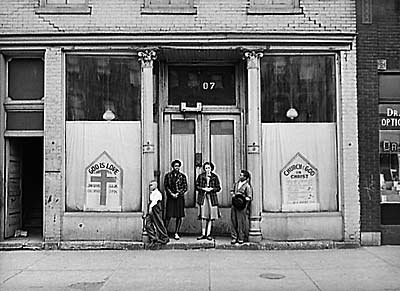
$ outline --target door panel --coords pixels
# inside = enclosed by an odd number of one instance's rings
[[[195,130],[196,124],[195,120],[171,120],[171,161],[178,159],[182,161],[181,171],[186,174],[188,181],[188,191],[185,198],[185,207],[195,207],[195,191],[194,187],[195,183],[195,159],[196,141]]]
[[[15,142],[11,140],[7,140],[6,147],[6,206],[5,229],[5,238],[13,236],[16,230],[22,228],[22,178],[21,174],[22,164],[21,166],[22,161],[20,145]]]
[[[165,146],[169,147],[169,154],[165,163],[168,166],[173,159],[178,159],[182,161],[182,166],[181,171],[187,175],[189,189],[186,198],[185,207],[196,207],[195,202],[195,181],[197,176],[202,170],[201,165],[207,161],[211,161],[215,166],[215,172],[220,178],[222,190],[219,194],[220,207],[231,207],[230,190],[240,170],[240,141],[239,116],[233,115],[216,115],[196,114],[194,117],[186,118],[179,114],[171,114],[169,122],[170,126],[169,130],[170,134],[168,139],[170,142]],[[200,156],[201,161],[198,160]]]
[[[210,160],[215,164],[215,173],[219,176],[221,185],[221,191],[219,194],[219,202],[221,207],[231,207],[230,191],[234,182],[235,172],[235,156],[234,152],[235,148],[234,141],[234,124],[233,120],[210,120]]]

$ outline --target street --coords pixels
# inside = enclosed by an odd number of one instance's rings
[[[343,290],[400,290],[400,246],[381,246],[350,249],[307,250],[279,250],[275,251],[257,250],[228,250],[210,249],[188,250],[107,250],[77,251],[0,251],[0,290],[230,290],[332,290],[336,291]]]

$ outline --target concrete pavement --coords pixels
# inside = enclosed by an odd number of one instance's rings
[[[301,250],[230,250],[216,249],[178,250],[110,250],[74,251],[24,251],[0,251],[0,290],[230,290],[332,290],[336,291],[345,290],[400,290],[400,246],[381,246],[350,249]]]

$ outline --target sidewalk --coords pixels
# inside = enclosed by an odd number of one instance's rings
[[[217,249],[240,250],[281,250],[330,249],[353,248],[359,247],[359,243],[328,241],[283,241],[285,242],[264,240],[259,243],[245,243],[241,245],[231,245],[229,237],[215,237],[212,241],[204,240],[198,241],[195,236],[182,236],[180,240],[175,240],[171,238],[169,243],[160,247],[160,249],[182,249],[186,250],[193,249]],[[56,245],[52,243],[48,244],[44,243],[40,238],[35,237],[33,238],[15,238],[9,239],[0,243],[0,250],[34,250],[49,249],[72,250],[138,250],[147,248],[143,242],[124,241],[63,241]]]
[[[298,291],[319,290],[327,291],[364,290],[368,291],[391,290],[400,290],[400,246],[382,246],[350,249],[300,250],[257,250],[251,251],[211,249],[183,250],[141,250],[45,251],[0,251],[0,290],[131,290],[183,290],[225,291],[244,290],[294,290]]]

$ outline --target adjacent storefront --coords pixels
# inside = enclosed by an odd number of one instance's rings
[[[380,102],[379,107],[380,124],[379,139],[380,173],[381,212],[381,226],[383,230],[382,236],[383,242],[398,243],[398,239],[400,230],[400,181],[399,176],[400,170],[400,111],[399,96],[400,98],[399,75],[397,72],[386,72],[379,75],[379,98]]]

